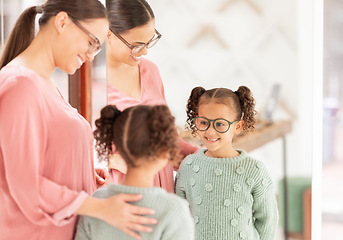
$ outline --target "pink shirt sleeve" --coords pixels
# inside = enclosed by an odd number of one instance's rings
[[[49,179],[49,176],[44,176],[43,169],[46,168],[45,163],[46,150],[48,143],[47,139],[48,133],[42,100],[37,97],[42,95],[41,90],[34,85],[30,79],[23,79],[17,78],[0,89],[0,111],[2,116],[0,116],[0,143],[1,149],[0,162],[3,166],[5,175],[1,177],[4,186],[3,190],[7,192],[13,199],[20,210],[30,222],[39,225],[63,225],[68,223],[73,214],[81,205],[88,195],[86,192],[72,190]],[[57,161],[55,166],[48,166],[54,168],[59,164]]]

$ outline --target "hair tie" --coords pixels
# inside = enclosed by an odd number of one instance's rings
[[[121,113],[123,112],[119,110],[116,106],[117,105],[109,105],[115,112],[116,113]]]
[[[121,111],[114,105],[110,105],[110,106],[114,112],[111,113],[111,117],[110,115],[109,118],[113,123],[117,117],[123,112]]]
[[[43,4],[41,5],[36,6],[36,13],[39,14],[43,13],[43,9],[44,5]]]

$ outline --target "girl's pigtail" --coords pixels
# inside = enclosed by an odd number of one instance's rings
[[[186,114],[187,112],[187,121],[186,119],[187,124],[187,126],[186,124],[187,129],[191,130],[192,135],[196,136],[196,130],[195,126],[193,122],[193,118],[197,117],[198,113],[198,108],[200,97],[207,91],[202,87],[195,87],[191,92],[191,94],[188,100],[187,105]]]
[[[31,43],[35,36],[35,18],[37,14],[37,10],[36,5],[25,10],[19,17],[14,27],[11,32],[4,49],[0,62],[0,70],[5,66],[12,60],[25,50]]]
[[[112,150],[112,145],[114,136],[113,133],[113,127],[114,123],[117,118],[121,113],[114,105],[108,105],[101,110],[101,114],[100,118],[95,121],[96,130],[94,132],[94,137],[96,141],[96,143],[95,148],[97,152],[100,159],[103,160],[107,159],[108,155],[113,153]]]
[[[240,86],[236,92],[235,92],[237,95],[239,99],[241,108],[243,113],[243,118],[244,122],[243,129],[244,132],[253,132],[255,129],[256,118],[255,101],[253,97],[252,93],[248,87],[244,86]]]
[[[170,160],[178,159],[180,151],[179,146],[178,135],[175,126],[175,119],[172,115],[169,109],[166,105],[156,105],[151,108],[147,119],[149,131],[149,136],[150,142],[149,147],[149,156],[157,156],[162,152],[160,151],[166,152]]]

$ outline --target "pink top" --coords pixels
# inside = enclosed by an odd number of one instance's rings
[[[156,105],[163,104],[167,105],[164,93],[164,88],[159,71],[156,65],[152,62],[146,59],[142,58],[139,64],[140,76],[141,92],[140,101],[137,100],[127,95],[119,90],[114,86],[108,83],[108,104],[116,105],[118,109],[122,111],[127,108],[140,104],[147,105]],[[170,163],[155,176],[155,186],[161,186],[169,192],[174,192],[174,186],[173,167]],[[184,156],[193,153],[199,149],[186,142],[180,138],[181,152]],[[120,183],[125,175],[117,170],[111,169],[110,172],[112,179],[115,183]]]
[[[21,66],[5,66],[0,72],[0,214],[0,233],[1,239],[47,239],[51,240],[72,239],[76,217],[73,214],[82,204],[87,196],[93,192],[96,188],[93,163],[92,134],[90,126],[86,120],[60,96],[53,89],[48,83],[33,71]]]

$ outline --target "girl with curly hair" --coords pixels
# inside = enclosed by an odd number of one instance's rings
[[[249,88],[241,85],[236,92],[225,88],[219,88],[207,90],[201,87],[197,87],[192,90],[187,106],[187,124],[193,135],[198,134],[206,148],[185,158],[180,167],[176,177],[176,194],[188,200],[195,223],[195,239],[199,240],[216,239],[232,239],[273,240],[277,224],[277,209],[272,180],[263,164],[249,155],[243,150],[235,149],[232,145],[232,140],[234,136],[242,131],[251,132],[255,130],[255,101]]]
[[[154,231],[150,233],[138,232],[142,239],[165,239],[192,240],[194,236],[194,224],[189,209],[188,202],[160,187],[154,187],[154,178],[156,174],[170,162],[177,160],[180,153],[178,135],[174,123],[174,118],[166,105],[157,105],[153,106],[141,105],[128,108],[121,112],[113,105],[108,105],[101,110],[101,117],[95,121],[96,128],[94,135],[96,142],[96,149],[100,159],[106,159],[113,154],[119,154],[124,160],[127,166],[127,172],[120,186],[112,183],[105,188],[100,189],[95,192],[94,197],[99,198],[107,198],[121,193],[132,194],[139,194],[143,196],[142,200],[132,203],[139,206],[153,209],[155,212],[154,218],[158,220],[158,224],[152,227]],[[99,240],[104,239],[133,239],[116,228],[114,228],[102,221],[95,218],[82,216],[79,222],[75,239],[95,239]],[[174,221],[176,217],[179,221]]]

